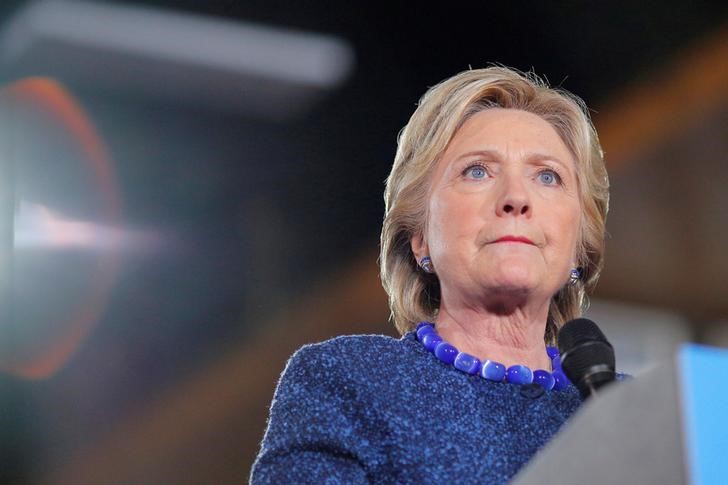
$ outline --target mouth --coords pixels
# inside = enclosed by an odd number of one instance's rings
[[[492,243],[521,243],[526,244],[535,245],[535,243],[529,239],[523,236],[508,235],[497,239]]]

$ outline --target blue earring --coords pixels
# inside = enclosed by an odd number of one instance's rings
[[[579,283],[581,279],[582,275],[582,271],[581,268],[573,268],[570,270],[569,279],[569,283],[572,287],[573,286]]]
[[[420,260],[419,265],[424,272],[429,273],[434,273],[434,268],[430,257],[429,256],[425,256]]]

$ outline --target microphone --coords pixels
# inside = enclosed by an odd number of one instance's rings
[[[598,389],[615,380],[615,356],[613,348],[597,325],[591,320],[584,318],[579,318],[567,322],[560,330],[558,336],[558,344],[562,368],[568,378],[578,389],[583,399],[595,394]]]

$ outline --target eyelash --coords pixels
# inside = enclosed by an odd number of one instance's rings
[[[553,168],[549,167],[547,168],[543,168],[538,171],[537,177],[544,173],[549,173],[554,175],[556,181],[556,185],[560,186],[564,185],[563,178],[559,172]],[[490,176],[487,167],[481,162],[471,162],[462,170],[461,175],[466,176],[471,169],[476,168],[481,168],[485,172],[486,176]]]
[[[486,176],[490,176],[488,170],[485,165],[481,162],[472,162],[469,164],[462,170],[461,174],[462,176],[466,176],[471,169],[476,168],[480,168],[485,172]]]
[[[554,175],[556,182],[556,184],[560,186],[563,185],[563,179],[557,170],[554,169],[549,167],[550,168],[544,168],[539,170],[537,176],[537,177],[545,173],[549,173]]]

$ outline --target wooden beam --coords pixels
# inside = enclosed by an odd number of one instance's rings
[[[636,160],[645,152],[676,132],[692,120],[699,118],[718,104],[728,99],[728,25],[725,25],[716,32],[679,53],[674,61],[666,69],[661,69],[609,100],[607,105],[594,116],[595,122],[610,170],[616,168],[628,161]]]

